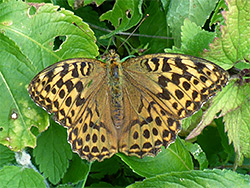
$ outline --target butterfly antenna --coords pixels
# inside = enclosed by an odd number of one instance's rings
[[[90,35],[84,30],[74,22],[72,23],[87,35],[92,39],[93,39],[95,43],[97,43],[101,46],[106,50],[108,49],[93,37]]]
[[[134,30],[122,44],[118,47],[117,51],[118,51],[120,47],[124,45],[128,40],[135,32],[139,27],[145,20],[149,15],[150,14],[146,14],[146,15],[140,22]]]

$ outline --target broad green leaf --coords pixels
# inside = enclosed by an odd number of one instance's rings
[[[213,170],[203,170],[205,171],[198,170],[179,172],[165,173],[167,174],[158,175],[154,177],[145,179],[145,180],[141,182],[137,182],[129,186],[128,187],[128,188],[153,187],[161,188],[170,187],[176,188],[185,187],[218,187],[222,188],[235,187],[246,187],[246,188],[250,186],[250,179],[249,175],[244,175],[246,176],[227,170],[221,170],[215,169]]]
[[[7,147],[1,144],[0,145],[0,168],[9,163],[13,162],[15,159],[15,155],[13,151],[12,151]]]
[[[208,59],[214,62],[219,65],[226,70],[229,69],[238,61],[248,57],[249,59],[250,49],[250,36],[249,32],[250,18],[249,10],[250,10],[250,0],[239,0],[241,1],[233,0],[226,0],[226,4],[228,5],[228,11],[225,11],[222,13],[224,17],[226,25],[221,27],[221,37],[217,38],[210,46],[210,50],[206,53],[203,54],[203,57]]]
[[[231,111],[224,116],[225,125],[225,129],[228,133],[228,135],[230,143],[233,142],[234,147],[237,153],[239,158],[242,158],[242,160],[239,160],[237,165],[241,165],[243,161],[243,156],[247,158],[250,158],[250,110],[250,84],[246,84],[245,87],[245,96],[242,96],[238,95],[239,98],[245,98],[245,99],[241,105],[237,108],[235,110]]]
[[[181,35],[182,33],[181,39],[182,43],[181,46],[181,50],[185,52],[185,54],[187,54],[199,57],[201,52],[203,52],[204,49],[208,49],[209,47],[209,42],[210,44],[213,40],[215,36],[215,33],[209,32],[201,29],[201,27],[196,25],[195,23],[190,21],[189,19],[185,19],[184,21],[184,25],[181,28]]]
[[[140,34],[145,35],[149,35],[153,37],[145,37],[143,36],[139,37],[140,42],[145,45],[148,43],[149,45],[149,49],[146,53],[156,53],[163,52],[163,49],[167,47],[171,47],[173,43],[173,41],[171,38],[169,29],[166,18],[166,13],[162,5],[159,1],[151,1],[149,7],[144,11],[149,14],[149,15],[139,28]],[[157,38],[158,36],[161,37],[170,37],[167,39]],[[157,10],[159,11],[154,11]]]
[[[121,158],[133,171],[142,176],[147,177],[152,177],[159,174],[163,174],[168,172],[179,171],[188,171],[193,169],[193,164],[192,159],[189,153],[182,142],[181,139],[177,138],[175,142],[172,144],[166,149],[162,148],[162,152],[161,152],[155,157],[146,157],[142,159],[140,159],[136,157],[129,157],[124,154],[120,153],[118,154]]]
[[[169,6],[165,8],[168,9],[167,15],[166,16],[174,38],[174,42],[176,47],[180,47],[181,45],[181,34],[180,36],[181,31],[181,27],[183,24],[185,19],[187,18],[198,26],[202,27],[205,23],[206,21],[209,17],[211,13],[214,9],[218,1],[219,0],[191,0],[193,1],[185,0],[171,0]]]
[[[35,73],[28,76],[31,78],[37,73],[46,67],[58,61],[70,58],[85,57],[93,58],[98,55],[98,51],[93,39],[94,38],[93,33],[89,27],[78,17],[73,15],[73,13],[62,8],[58,10],[59,6],[54,6],[50,4],[46,4],[40,7],[34,15],[29,15],[28,4],[21,2],[11,1],[10,3],[1,3],[0,28],[2,32],[19,46],[22,52],[35,66]],[[66,36],[66,40],[61,45],[59,49],[54,51],[53,49],[54,39],[58,36]],[[73,22],[77,23],[82,29],[88,32],[88,35],[83,32],[72,24]]]
[[[106,20],[110,21],[115,28],[115,30],[109,34],[104,37],[108,38],[117,33],[123,31],[125,31],[136,25],[140,20],[142,16],[141,5],[142,7],[142,0],[129,0],[131,1],[125,0],[117,0],[112,10],[110,10],[100,16],[100,20],[102,21]]]
[[[200,170],[202,170],[208,167],[208,163],[205,152],[202,149],[197,143],[194,144],[187,142],[186,141],[185,145],[188,150],[199,163],[200,167]]]
[[[75,184],[82,180],[86,181],[90,170],[91,165],[86,160],[82,160],[79,156],[79,155],[75,153],[74,152],[73,157],[69,164],[69,167],[62,180],[62,183],[71,183]]]
[[[46,113],[42,109],[38,109],[38,108],[30,99],[28,95],[27,89],[27,84],[30,80],[30,75],[33,75],[35,68],[26,56],[21,52],[19,47],[10,39],[2,33],[0,32],[0,101],[0,143],[4,144],[15,151],[18,151],[27,146],[34,147],[35,145],[35,136],[30,132],[30,128],[34,125],[41,131],[45,129],[48,125],[48,121]]]
[[[6,166],[0,170],[0,187],[9,187],[13,188],[18,187],[37,187],[41,188],[46,187],[44,181],[43,183],[44,179],[38,172],[36,172],[32,169],[14,166]]]
[[[72,151],[69,143],[67,143],[67,134],[64,128],[53,121],[51,121],[51,124],[48,129],[39,136],[37,140],[37,146],[34,150],[35,161],[39,166],[40,171],[43,172],[44,176],[49,179],[50,183],[57,184],[64,175],[66,171],[69,166],[69,161],[72,157]]]

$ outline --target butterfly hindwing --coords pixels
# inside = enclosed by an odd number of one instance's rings
[[[124,102],[126,106],[124,125],[122,129],[119,144],[119,151],[126,153],[128,155],[134,155],[141,158],[147,155],[155,156],[161,150],[161,146],[165,146],[165,148],[172,142],[176,139],[176,136],[180,129],[180,122],[169,116],[165,108],[164,104],[155,98],[154,94],[149,91],[136,82],[132,78],[126,77],[129,75],[125,75],[126,82],[126,86],[123,91],[124,97]]]

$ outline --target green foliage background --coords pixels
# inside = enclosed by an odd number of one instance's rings
[[[0,178],[0,187],[140,187],[197,187],[250,187],[250,89],[249,78],[241,73],[231,78],[229,84],[195,115],[182,121],[182,130],[176,141],[154,158],[148,157],[141,159],[134,157],[129,157],[121,153],[100,163],[98,162],[89,163],[73,153],[67,141],[67,132],[63,127],[55,123],[45,111],[34,104],[28,96],[27,87],[32,78],[40,71],[46,67],[61,60],[78,57],[97,58],[99,53],[106,51],[103,47],[95,44],[95,37],[102,44],[111,48],[117,48],[127,37],[145,15],[150,14],[135,33],[118,51],[122,58],[128,55],[140,55],[143,48],[145,54],[163,52],[176,52],[205,58],[228,70],[234,67],[247,72],[250,68],[250,0],[155,0],[151,1],[135,0],[119,0],[115,1],[95,0],[70,0],[66,1],[52,0],[30,0],[24,1],[0,0]],[[77,23],[85,32],[74,26],[73,22]],[[192,140],[185,142],[185,137]]]

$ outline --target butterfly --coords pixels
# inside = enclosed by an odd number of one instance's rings
[[[215,95],[217,90],[221,90],[227,83],[229,78],[228,73],[217,65],[207,60],[187,55],[164,53],[145,55],[128,59],[121,63],[119,56],[114,50],[111,49],[105,63],[95,59],[82,58],[65,60],[54,64],[44,69],[33,78],[28,87],[28,92],[35,103],[45,109],[48,113],[52,113],[54,120],[68,129],[68,140],[71,144],[73,150],[78,153],[81,157],[91,161],[97,160],[101,161],[119,152],[123,152],[127,155],[142,158],[147,155],[156,156],[161,150],[162,146],[167,147],[171,143],[175,141],[177,135],[181,128],[181,124],[180,120],[193,114],[200,109],[203,104],[211,97]]]

